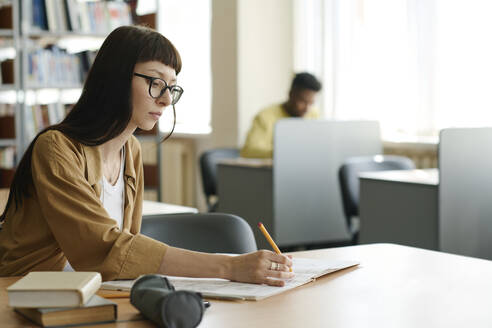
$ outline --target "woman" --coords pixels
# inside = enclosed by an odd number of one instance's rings
[[[4,223],[0,235],[0,275],[5,276],[25,274],[30,271],[71,270],[100,272],[104,280],[126,279],[149,273],[197,277],[217,277],[238,281],[282,286],[285,281],[274,278],[290,278],[291,261],[288,257],[264,250],[234,257],[194,252],[169,246],[140,234],[143,190],[143,170],[140,146],[133,134],[136,128],[151,130],[165,108],[176,103],[183,90],[176,85],[176,77],[181,68],[181,60],[178,52],[165,37],[147,27],[119,27],[107,37],[99,51],[85,83],[81,97],[63,121],[39,133],[30,145],[19,164],[12,184],[6,208],[0,219]]]

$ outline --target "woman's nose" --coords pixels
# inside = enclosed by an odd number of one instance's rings
[[[169,89],[166,89],[165,91],[157,100],[159,104],[165,107],[169,106],[171,104],[172,100],[171,94]]]

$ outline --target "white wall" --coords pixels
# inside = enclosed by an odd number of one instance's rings
[[[201,184],[201,176],[198,170],[198,156],[207,149],[221,147],[241,147],[254,115],[263,107],[272,103],[285,101],[293,74],[292,21],[292,0],[212,0],[212,7],[212,103],[212,135],[196,140],[196,150],[197,176],[196,191],[197,206],[202,212],[206,209]]]
[[[238,135],[239,145],[242,145],[244,141],[254,115],[262,108],[273,103],[282,102],[287,99],[289,86],[293,76],[293,34],[292,1],[280,0],[238,0],[238,87],[239,91],[238,108]]]
[[[211,49],[212,73],[212,126],[213,132],[211,136],[211,147],[236,146],[238,141],[238,137],[237,133],[238,127],[238,88],[237,83],[238,77],[237,52],[238,54],[237,39],[237,1],[225,0],[212,0],[212,7]]]

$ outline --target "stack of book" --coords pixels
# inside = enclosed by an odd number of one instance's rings
[[[115,321],[117,316],[117,304],[95,294],[101,285],[101,275],[96,272],[32,272],[7,288],[9,304],[15,311],[36,323],[45,327],[95,323]]]

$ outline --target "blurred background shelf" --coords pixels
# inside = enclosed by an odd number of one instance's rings
[[[0,187],[9,187],[15,168],[34,136],[41,130],[62,120],[80,96],[86,76],[103,41],[112,30],[121,25],[130,25],[153,18],[153,22],[147,26],[155,26],[155,15],[141,17],[136,14],[137,0],[121,1],[97,0],[92,1],[78,0],[54,0],[50,1],[36,0],[0,0]],[[160,135],[158,129],[147,132],[140,131],[139,139],[144,145],[145,197],[150,200],[160,200]]]
[[[14,35],[14,31],[12,29],[8,29],[0,28],[0,37],[13,37]]]
[[[0,147],[12,147],[16,146],[16,139],[10,139],[0,138]]]

